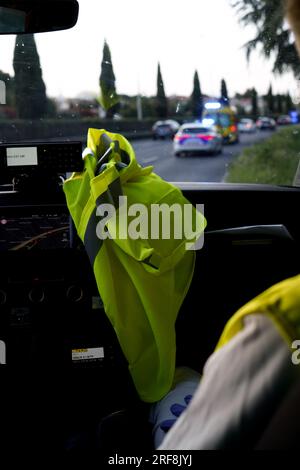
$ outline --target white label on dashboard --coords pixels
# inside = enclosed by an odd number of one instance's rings
[[[6,345],[4,341],[0,340],[0,365],[2,365],[6,364]]]
[[[96,348],[76,349],[72,350],[72,361],[92,361],[97,360],[104,359],[104,348],[102,347],[98,347],[100,348]]]
[[[7,148],[7,167],[24,166],[38,166],[38,156],[37,147],[26,147],[22,148],[21,147],[17,148]]]
[[[298,168],[297,170],[294,181],[293,185],[297,187],[300,187],[300,160],[299,162]]]

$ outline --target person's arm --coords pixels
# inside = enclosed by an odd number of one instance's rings
[[[299,368],[292,364],[290,349],[281,337],[271,320],[261,315],[253,315],[246,318],[244,329],[222,348],[215,352],[208,360],[204,369],[204,374],[194,397],[186,410],[178,419],[168,433],[158,450],[188,450],[246,448],[253,448],[278,405],[290,386],[299,375]]]

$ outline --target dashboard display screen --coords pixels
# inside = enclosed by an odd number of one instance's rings
[[[0,252],[7,251],[23,251],[40,250],[63,249],[70,248],[70,218],[68,214],[64,213],[54,212],[48,213],[34,212],[26,214],[15,214],[1,213],[0,209]]]
[[[7,157],[7,167],[28,166],[38,166],[38,151],[37,147],[17,147],[15,148],[11,147],[6,149]]]

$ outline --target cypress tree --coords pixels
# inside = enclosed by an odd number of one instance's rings
[[[17,35],[16,40],[14,54],[13,64],[15,75],[15,100],[17,115],[20,119],[38,119],[44,117],[47,112],[48,103],[46,93],[46,88],[43,79],[39,56],[36,46],[34,35]]]
[[[190,101],[191,105],[191,109],[193,114],[197,119],[201,119],[202,118],[203,110],[203,97],[201,89],[200,84],[198,73],[199,72],[195,71],[193,83],[193,90]]]
[[[258,97],[257,92],[255,88],[254,87],[251,91],[251,98],[252,114],[255,119],[258,115]]]
[[[278,94],[277,97],[277,112],[280,114],[284,113],[283,112],[283,96],[280,94]]]
[[[267,96],[267,108],[269,113],[273,114],[275,109],[274,102],[274,97],[273,92],[272,85],[270,85]]]
[[[105,39],[103,50],[103,54],[101,66],[100,83],[100,94],[99,101],[101,105],[106,112],[106,117],[109,118],[113,117],[118,108],[119,98],[116,91],[116,87],[115,82],[116,80],[113,68],[111,53],[108,45]]]
[[[222,79],[221,84],[221,103],[225,106],[229,106],[230,104],[228,93],[228,91],[226,83],[224,79]]]
[[[288,92],[285,97],[286,105],[286,112],[288,113],[292,110],[294,109],[294,105],[291,97],[289,92]]]
[[[157,116],[160,118],[166,118],[168,114],[168,102],[165,94],[164,85],[161,72],[160,64],[158,64],[157,79],[157,85],[156,104],[156,108]]]

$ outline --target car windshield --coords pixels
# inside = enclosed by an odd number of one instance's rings
[[[224,114],[220,114],[219,119],[220,125],[226,127],[230,126],[231,122],[231,121],[229,116]]]
[[[59,32],[30,35],[9,35],[0,37],[0,123],[2,143],[80,140],[85,146],[88,128],[98,128],[122,134],[130,141],[142,166],[154,165],[154,171],[168,181],[258,183],[292,185],[299,164],[300,130],[298,126],[300,95],[297,77],[300,67],[294,48],[294,40],[277,2],[271,2],[269,14],[263,9],[258,8],[255,22],[255,3],[244,0],[211,0],[204,3],[199,0],[164,2],[141,2],[137,0],[112,0],[107,4],[93,0],[79,0],[79,21],[73,29]],[[180,160],[174,158],[174,135],[184,123],[199,121],[206,117],[220,126],[223,139],[223,152],[215,160],[199,158]],[[260,115],[271,118],[277,123],[279,116],[291,116],[291,122],[273,129],[256,129],[250,134],[240,132],[234,124],[251,118],[256,123]],[[178,124],[168,136],[153,137],[154,124],[160,120],[171,120]],[[265,34],[256,35],[258,26],[263,24],[273,41],[265,48]],[[203,128],[189,128],[184,131],[195,134],[208,131]],[[281,41],[280,30],[288,37],[287,42]],[[283,155],[282,161],[274,157],[276,150]],[[268,49],[267,57],[260,52]],[[168,123],[161,123],[162,128],[168,127]],[[258,5],[264,4],[265,0],[258,0]],[[271,158],[263,158],[266,151]],[[276,18],[276,29],[271,19]],[[270,171],[265,171],[266,160]],[[282,172],[282,164],[288,171]]]
[[[231,123],[230,116],[226,114],[222,113],[213,113],[215,114],[210,113],[205,116],[206,119],[210,119],[211,120],[215,123],[222,126],[222,127],[226,127],[230,126]]]
[[[209,129],[207,128],[202,127],[199,127],[195,128],[184,128],[182,129],[182,133],[187,134],[201,134],[209,132]]]

